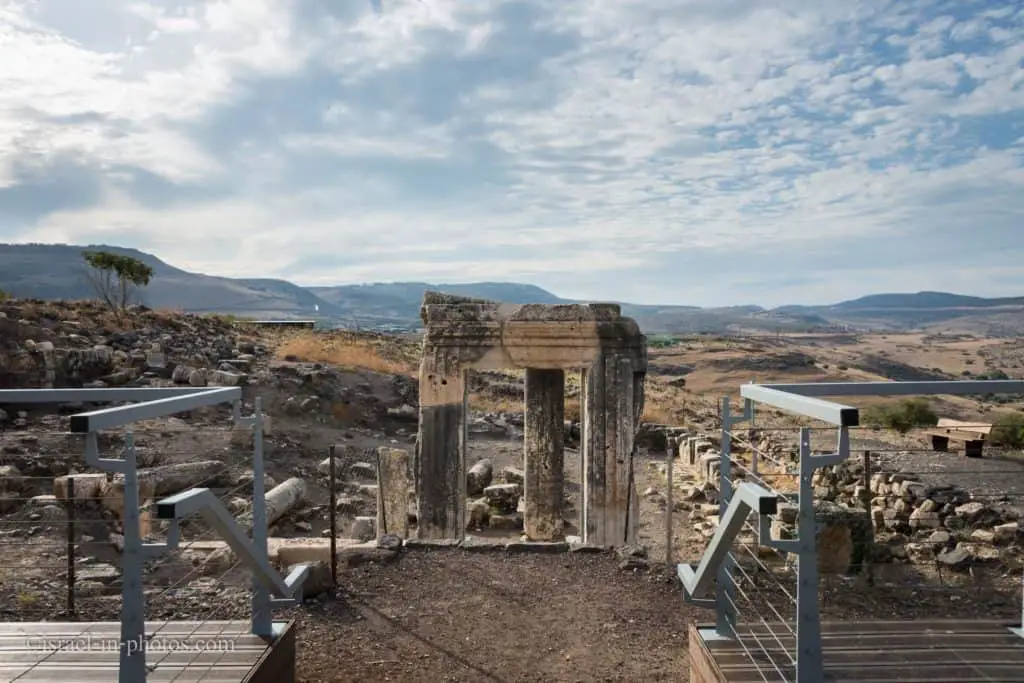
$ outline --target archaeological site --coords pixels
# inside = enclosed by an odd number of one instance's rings
[[[1020,630],[1024,560],[1024,456],[1011,428],[1024,394],[1024,348],[1018,340],[861,334],[779,337],[748,335],[648,335],[615,304],[519,305],[427,292],[420,307],[423,332],[398,334],[314,329],[137,308],[122,322],[92,302],[0,300],[0,680],[329,682],[334,681],[746,681],[1019,680],[1024,651]]]

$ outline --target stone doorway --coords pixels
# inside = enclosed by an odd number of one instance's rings
[[[632,478],[636,431],[643,408],[647,345],[634,320],[622,317],[618,304],[565,305],[511,305],[428,292],[420,311],[426,328],[420,372],[419,430],[414,468],[419,538],[428,539],[462,539],[466,525],[467,372],[474,370],[516,368],[525,369],[524,530],[532,541],[560,540],[563,532],[564,396],[565,372],[580,372],[583,391],[581,450],[582,501],[578,525],[585,544],[613,546],[636,543],[638,500]]]

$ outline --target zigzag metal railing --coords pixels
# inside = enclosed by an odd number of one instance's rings
[[[856,408],[824,400],[823,396],[878,396],[1024,394],[1024,380],[986,380],[976,381],[821,383],[741,386],[741,395],[744,399],[743,415],[732,416],[728,397],[721,405],[722,433],[719,464],[720,524],[697,570],[679,564],[678,572],[688,598],[698,604],[716,608],[716,626],[701,633],[707,639],[740,639],[737,633],[734,572],[737,568],[728,547],[737,536],[751,510],[759,512],[758,545],[797,555],[795,655],[792,659],[794,680],[798,683],[819,683],[824,677],[818,592],[817,524],[814,506],[813,472],[822,467],[834,466],[850,456],[849,428],[859,426],[859,412]],[[837,427],[837,445],[834,453],[814,455],[811,450],[810,429],[800,428],[797,506],[797,535],[795,539],[773,539],[763,511],[773,508],[771,489],[742,481],[733,491],[732,468],[735,463],[731,451],[733,427],[745,421],[753,422],[755,401],[802,416],[823,421]],[[715,600],[701,599],[701,593],[710,589],[710,574],[716,570]],[[746,470],[757,479],[756,465]],[[1023,626],[1010,630],[1024,636]],[[754,654],[744,645],[743,649],[753,658]],[[785,676],[777,664],[776,671]]]
[[[241,415],[241,389],[236,387],[207,389],[146,387],[107,389],[38,389],[0,390],[0,404],[46,404],[133,401],[137,403],[71,415],[70,432],[85,435],[85,460],[91,467],[124,476],[123,506],[122,601],[118,683],[144,683],[151,669],[146,662],[145,599],[143,584],[144,563],[178,548],[180,536],[178,522],[197,513],[217,531],[253,575],[251,632],[268,639],[276,638],[282,625],[273,623],[272,608],[301,603],[303,583],[308,573],[308,565],[301,564],[283,579],[270,564],[268,556],[263,450],[263,416],[261,399],[257,398],[253,417]],[[98,439],[99,431],[208,406],[228,403],[232,405],[235,424],[254,429],[253,460],[253,522],[251,540],[212,492],[204,488],[194,488],[157,501],[157,518],[170,522],[164,543],[144,543],[140,526],[140,493],[136,453],[132,433],[127,433],[123,458],[104,458],[99,455]]]
[[[816,522],[813,501],[813,474],[816,469],[836,464],[849,456],[849,440],[846,428],[840,428],[836,454],[811,455],[809,428],[800,431],[799,494],[783,496],[769,486],[743,481],[734,486],[733,475],[732,436],[735,425],[754,420],[754,404],[749,398],[745,401],[743,414],[733,416],[729,399],[725,398],[721,405],[722,432],[719,470],[720,522],[696,571],[687,565],[679,565],[678,573],[690,601],[716,610],[716,626],[701,633],[705,639],[740,639],[737,621],[737,575],[750,576],[738,565],[730,547],[744,527],[751,512],[757,513],[757,545],[797,556],[796,568],[795,629],[790,630],[795,639],[795,655],[786,655],[792,667],[780,665],[774,656],[765,649],[765,657],[782,680],[789,680],[790,670],[796,683],[820,683],[823,673],[818,588]],[[796,499],[798,505],[796,539],[776,539],[771,536],[771,515],[777,514],[779,498]],[[711,600],[702,597],[711,587],[711,573],[715,574],[715,598]],[[782,639],[769,630],[769,634],[782,647]],[[761,640],[752,632],[752,637],[761,647]],[[771,608],[776,616],[783,618],[777,609]],[[757,653],[747,652],[753,658]]]

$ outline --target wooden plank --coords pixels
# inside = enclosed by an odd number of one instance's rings
[[[716,658],[712,655],[700,634],[696,625],[691,624],[689,630],[689,657],[690,683],[726,683],[716,662]]]
[[[117,670],[96,670],[87,668],[75,667],[64,669],[36,669],[26,672],[16,669],[10,669],[0,666],[0,680],[8,681],[15,680],[19,683],[65,683],[69,681],[76,683],[117,683]],[[158,670],[148,674],[147,683],[238,683],[245,680],[248,669],[231,670],[218,668],[211,670],[199,669],[183,672],[176,670]]]
[[[998,633],[1011,638],[1015,637],[1007,629],[1020,625],[1007,620],[995,619],[951,620],[942,619],[938,620],[890,620],[868,621],[826,621],[822,623],[823,637],[841,634],[858,634],[893,633],[920,634],[921,632],[955,634],[959,635],[971,633]],[[738,624],[738,628],[749,630],[767,628],[762,624]]]
[[[254,667],[249,676],[243,679],[241,683],[295,683],[296,675],[296,626],[294,621],[290,621],[283,632],[274,643],[272,647],[268,648]]]
[[[822,625],[823,656],[827,680],[841,682],[885,683],[889,682],[914,683],[993,681],[1021,681],[1024,668],[1024,641],[1008,631],[1009,624],[1000,620],[931,621],[827,622]],[[748,654],[739,641],[703,641],[695,628],[691,633],[691,666],[700,666],[720,677],[690,678],[703,683],[779,680],[792,675],[791,667],[786,666],[795,651],[795,638],[785,631],[793,626],[741,625],[737,629],[740,639],[752,653]],[[767,655],[756,643],[755,636],[768,651]],[[701,654],[706,652],[707,664],[701,662]]]
[[[986,423],[963,421],[947,418],[939,418],[936,427],[937,429],[950,428],[960,431],[969,432],[985,435],[990,435],[993,425]]]
[[[984,442],[989,433],[981,430],[974,430],[962,428],[947,428],[943,429],[933,429],[925,430],[925,434],[947,438],[959,441],[980,441]]]
[[[146,623],[147,634],[155,635],[148,647],[147,664],[156,668],[148,677],[148,683],[293,683],[295,666],[295,622],[288,622],[281,637],[272,644],[250,633],[249,621],[220,621],[202,622],[172,621]],[[82,683],[104,682],[113,683],[117,680],[120,622],[9,622],[0,624],[0,680],[16,680],[27,683],[55,683],[72,680]]]

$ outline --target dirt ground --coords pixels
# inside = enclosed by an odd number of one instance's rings
[[[340,599],[298,611],[300,634],[298,676],[302,683],[357,681],[508,681],[687,681],[687,628],[701,613],[684,601],[678,582],[668,582],[661,573],[622,572],[614,555],[601,554],[537,555],[451,551],[412,551],[392,564],[362,568],[346,575]]]

